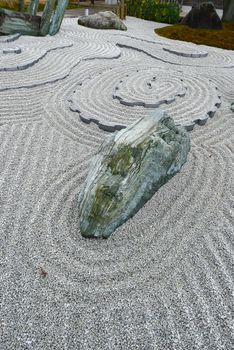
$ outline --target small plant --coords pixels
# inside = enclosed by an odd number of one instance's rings
[[[18,0],[0,0],[0,7],[5,8],[13,9],[18,8]]]
[[[180,18],[180,8],[177,3],[165,2],[162,3],[157,0],[127,0],[128,15],[152,21],[165,23],[172,24],[178,23]]]

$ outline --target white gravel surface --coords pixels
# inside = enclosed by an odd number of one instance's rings
[[[230,109],[230,104],[234,99],[234,52],[168,40],[155,36],[153,30],[158,24],[127,17],[128,32],[99,31],[78,26],[77,19],[65,19],[59,34],[54,37],[41,38],[17,37],[8,42],[0,39],[0,313],[0,350],[6,350],[138,350],[234,350],[233,260],[234,256],[234,114]],[[90,159],[109,132],[102,131],[103,126],[127,125],[143,115],[147,116],[152,107],[151,103],[167,111],[176,121],[190,129],[192,146],[188,161],[180,173],[159,190],[147,204],[130,220],[121,227],[107,240],[88,240],[81,237],[79,231],[78,195],[89,168]],[[3,53],[3,49],[21,48],[21,53]]]

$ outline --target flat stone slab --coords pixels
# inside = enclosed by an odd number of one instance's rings
[[[21,48],[17,47],[9,47],[11,48],[7,48],[2,50],[3,54],[20,54],[22,52]]]
[[[175,49],[170,48],[168,47],[164,47],[163,50],[179,56],[185,57],[198,58],[203,57],[207,57],[208,53],[207,51],[198,49],[196,48],[183,47]]]
[[[12,42],[17,40],[21,35],[20,33],[15,33],[17,34],[9,35],[0,36],[0,43]]]

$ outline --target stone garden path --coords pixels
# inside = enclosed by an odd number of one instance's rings
[[[77,19],[65,19],[58,35],[44,38],[18,37],[0,38],[0,285],[0,348],[4,350],[50,350],[54,349],[85,350],[188,349],[207,350],[232,349],[234,340],[233,330],[234,182],[234,115],[229,106],[234,99],[234,52],[168,40],[154,35],[153,28],[163,25],[127,17],[128,32],[91,30],[77,25]],[[108,134],[119,126],[128,125],[156,108],[161,108],[190,131],[192,146],[188,161],[180,173],[159,190],[147,204],[130,220],[121,227],[107,240],[86,240],[79,235],[78,195],[88,171],[90,160]]]

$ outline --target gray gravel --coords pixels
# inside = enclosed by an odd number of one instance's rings
[[[208,57],[183,57],[164,51],[163,46],[184,52],[197,52],[199,47],[177,43],[154,36],[153,29],[157,24],[128,17],[126,23],[129,29],[124,35],[114,31],[103,32],[79,27],[74,19],[65,19],[60,33],[52,38],[19,38],[5,46],[21,47],[28,63],[33,63],[25,70],[16,70],[21,54],[11,54],[7,63],[13,70],[0,73],[0,346],[0,350],[138,350],[234,350],[233,294],[234,208],[234,115],[229,106],[234,99],[233,81],[234,77],[234,52],[205,47]],[[141,106],[125,106],[112,97],[121,77],[136,75],[136,68],[147,73],[141,75],[143,81],[160,68],[166,77],[169,70],[186,77],[187,90],[184,96],[178,97],[169,105],[162,105],[175,120],[182,123],[197,113],[205,117],[213,106],[213,118],[206,117],[206,125],[195,125],[191,135],[192,146],[188,161],[180,173],[158,191],[146,205],[107,240],[88,240],[81,237],[79,231],[78,194],[88,171],[90,159],[107,134],[96,125],[83,123],[78,112],[71,111],[69,101],[74,93],[83,113],[96,110],[96,118],[112,123],[125,120],[127,124],[151,110]],[[213,105],[212,95],[215,88],[222,101],[220,108]],[[132,91],[139,93],[137,84],[132,83]],[[161,95],[166,95],[168,89],[162,88]],[[118,42],[130,47],[117,47]],[[135,50],[138,41],[141,51]],[[0,52],[0,65],[4,63]],[[36,63],[35,57],[41,57]]]

